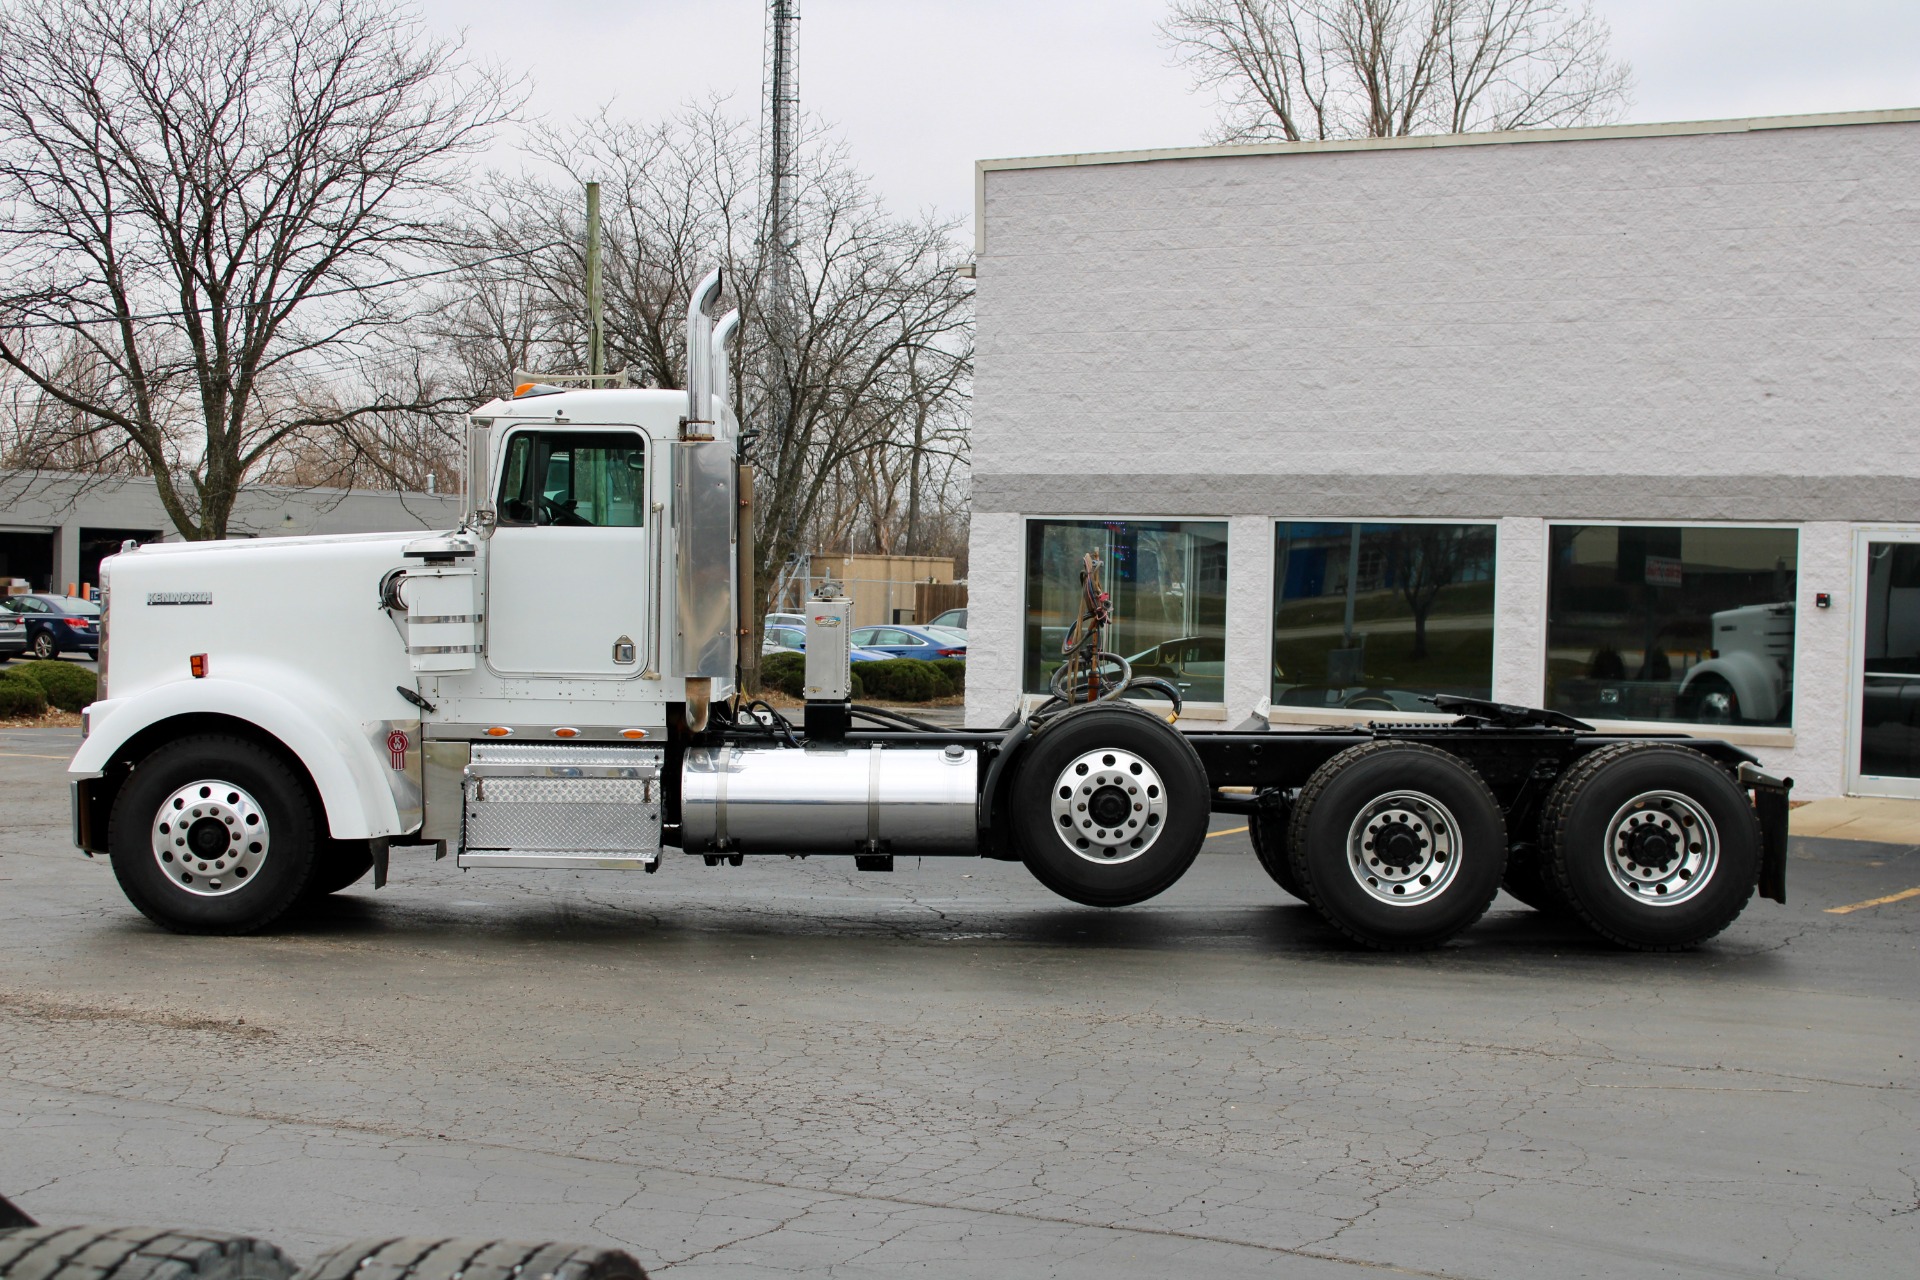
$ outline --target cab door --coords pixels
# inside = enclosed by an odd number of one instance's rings
[[[489,667],[500,674],[614,678],[634,676],[650,663],[647,454],[645,438],[636,430],[613,428],[539,428],[514,429],[503,440],[495,526],[487,551],[485,651]]]

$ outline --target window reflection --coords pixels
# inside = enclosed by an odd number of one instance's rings
[[[1434,711],[1421,695],[1447,693],[1484,698],[1491,696],[1494,610],[1495,526],[1485,523],[1279,523],[1276,533],[1273,703],[1329,709]]]
[[[1112,599],[1112,622],[1106,648],[1128,658],[1136,673],[1172,679],[1189,702],[1224,702],[1225,599],[1227,562],[1226,522],[1031,520],[1028,525],[1023,691],[1044,693],[1081,607],[1080,570],[1086,552],[1101,556],[1104,584]]]
[[[1790,725],[1797,570],[1797,532],[1791,529],[1590,525],[1560,525],[1550,533],[1547,705],[1584,718],[1785,726]]]

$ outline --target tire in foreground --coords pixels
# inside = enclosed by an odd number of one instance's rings
[[[647,1280],[640,1262],[624,1251],[597,1246],[551,1242],[540,1243],[439,1238],[375,1238],[353,1242],[325,1253],[299,1272],[299,1280]]]
[[[215,1232],[145,1228],[87,1226],[83,1227],[32,1227],[0,1232],[0,1280],[287,1280],[296,1273],[293,1263],[274,1246],[252,1237]]]
[[[1602,936],[1622,947],[1653,951],[1688,950],[1720,933],[1741,913],[1756,888],[1762,836],[1757,815],[1745,792],[1713,761],[1691,748],[1653,743],[1621,743],[1595,751],[1566,771],[1551,793],[1541,822],[1554,882],[1576,915]]]
[[[1480,919],[1496,896],[1507,862],[1507,839],[1502,809],[1477,773],[1454,755],[1418,743],[1373,742],[1344,750],[1321,766],[1303,787],[1295,807],[1288,846],[1295,878],[1312,904],[1332,926],[1359,943],[1382,950],[1408,950],[1438,945]]]

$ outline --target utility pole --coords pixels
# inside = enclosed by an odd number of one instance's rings
[[[601,252],[600,182],[588,182],[586,186],[586,266],[589,333],[589,374],[596,378],[605,373],[604,357],[603,310]]]

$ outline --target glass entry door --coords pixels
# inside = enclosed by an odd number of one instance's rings
[[[1920,530],[1910,531],[1863,531],[1857,535],[1854,628],[1856,651],[1852,677],[1848,791],[1860,795],[1920,797]]]

